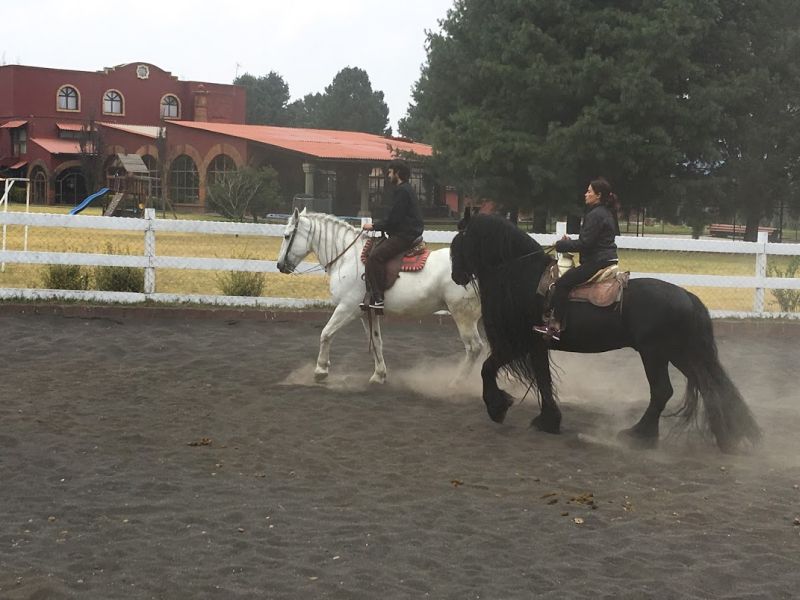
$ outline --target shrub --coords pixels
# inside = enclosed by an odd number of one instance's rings
[[[264,290],[265,282],[264,274],[259,272],[251,272],[235,271],[222,274],[217,277],[217,283],[223,295],[230,296],[247,296],[256,297],[261,296]]]
[[[42,284],[44,288],[49,289],[78,290],[85,290],[89,289],[90,277],[90,273],[80,265],[65,265],[53,264],[51,265],[46,265],[42,277]]]
[[[800,290],[794,289],[773,289],[771,292],[778,303],[782,312],[794,312],[800,310]],[[796,277],[797,271],[800,270],[800,256],[795,256],[790,261],[785,271],[773,266],[768,267],[769,275],[773,277],[781,277],[792,278]]]
[[[144,269],[140,268],[112,266],[100,266],[95,268],[94,276],[96,289],[106,291],[131,292],[144,293]],[[110,242],[106,246],[108,254],[131,254],[128,250],[121,251],[118,247],[116,250]]]

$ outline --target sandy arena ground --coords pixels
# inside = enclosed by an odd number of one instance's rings
[[[384,335],[390,383],[382,388],[367,385],[372,367],[361,325],[348,326],[335,340],[330,382],[315,386],[312,373],[323,316],[313,313],[267,319],[235,314],[198,318],[198,312],[68,309],[59,315],[7,307],[0,314],[0,599],[327,599],[443,598],[524,599],[534,598],[785,599],[800,597],[800,388],[799,325],[717,325],[721,358],[765,430],[765,444],[751,455],[727,456],[706,440],[664,439],[658,451],[636,452],[615,445],[614,433],[634,422],[646,407],[647,385],[636,352],[627,350],[595,356],[553,355],[560,369],[564,434],[553,437],[527,428],[538,407],[531,397],[511,409],[504,425],[493,424],[484,412],[477,371],[454,391],[444,385],[462,352],[451,321],[385,322]],[[526,391],[510,383],[518,399]]]

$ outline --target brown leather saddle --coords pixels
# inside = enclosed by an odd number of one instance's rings
[[[576,286],[569,292],[568,301],[588,302],[598,307],[608,307],[616,304],[621,306],[623,296],[629,280],[630,272],[620,272],[616,264],[599,271],[586,282]],[[546,268],[537,287],[537,293],[547,299],[549,304],[549,299],[553,286],[561,274],[558,261],[554,260]]]
[[[391,288],[399,277],[399,272],[415,272],[423,269],[431,252],[421,236],[415,240],[411,248],[404,253],[400,254],[386,262],[386,278],[387,290]],[[372,250],[387,238],[379,237],[381,238],[369,238],[365,243],[361,256],[362,263],[366,264],[367,258]]]

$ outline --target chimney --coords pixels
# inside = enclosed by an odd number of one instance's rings
[[[208,120],[208,114],[207,101],[208,93],[203,84],[200,84],[197,89],[193,92],[194,96],[194,121],[207,122]]]

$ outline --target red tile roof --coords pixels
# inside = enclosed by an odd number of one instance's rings
[[[78,140],[70,139],[44,138],[31,138],[31,141],[40,146],[48,152],[52,154],[80,154],[80,145]]]
[[[11,120],[1,125],[0,124],[0,128],[15,128],[23,125],[27,123],[29,121],[25,120]]]
[[[57,122],[56,124],[57,128],[61,130],[74,131],[82,131],[83,125],[79,123],[73,123]]]
[[[383,160],[391,160],[395,155],[394,150],[415,153],[422,156],[431,156],[432,146],[425,144],[360,132],[296,128],[256,125],[229,124],[187,121],[170,121],[170,124],[236,137],[285,149],[322,159]]]

